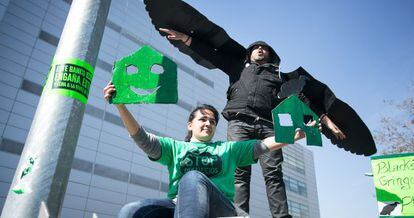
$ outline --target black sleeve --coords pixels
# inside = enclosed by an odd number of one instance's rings
[[[239,73],[243,67],[244,62],[244,58],[241,57],[241,55],[228,54],[221,51],[220,48],[215,49],[202,41],[197,39],[198,38],[193,38],[190,47],[190,49],[208,61],[216,67],[221,70],[225,73],[230,76],[233,74]]]
[[[329,87],[325,84],[313,78],[311,78],[307,83],[303,91],[303,92],[309,99],[312,102],[311,107],[319,116],[324,113],[327,113],[331,107],[336,98],[336,97]]]
[[[301,67],[289,73],[284,74],[284,80],[289,81],[297,80],[301,80],[305,81],[304,86],[299,87],[300,91],[306,98],[302,100],[319,116],[323,114],[328,112],[336,98],[335,94],[331,90],[327,85],[319,81],[309,74],[306,70]],[[298,96],[301,98],[301,95]],[[288,85],[288,83],[285,84]]]

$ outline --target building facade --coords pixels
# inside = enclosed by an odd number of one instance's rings
[[[114,106],[106,103],[102,96],[102,89],[112,77],[112,68],[114,61],[130,54],[144,45],[150,45],[177,63],[179,100],[177,104],[163,105],[157,104],[127,106],[145,128],[154,134],[183,139],[186,133],[186,121],[189,113],[195,105],[202,103],[214,105],[219,111],[224,108],[226,101],[225,93],[228,86],[227,76],[219,70],[209,71],[197,65],[189,58],[181,54],[154,30],[141,0],[112,0],[111,6],[97,62],[78,142],[62,210],[61,217],[92,217],[92,213],[97,213],[99,217],[115,217],[119,210],[125,203],[146,198],[165,198],[168,185],[168,173],[166,168],[149,160],[146,156],[130,139]],[[38,102],[55,51],[71,4],[71,0],[0,0],[0,159],[0,209],[4,205]],[[312,152],[299,145],[292,145],[284,150],[285,159],[284,168],[290,211],[294,217],[319,217],[319,210]],[[270,217],[260,166],[253,167],[252,186],[251,217]],[[226,123],[222,118],[217,129],[216,140],[226,140]]]

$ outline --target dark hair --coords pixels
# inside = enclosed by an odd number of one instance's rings
[[[188,120],[188,122],[190,122],[195,118],[197,110],[201,112],[201,114],[205,114],[205,110],[209,110],[212,112],[213,112],[216,122],[216,126],[218,124],[219,118],[219,114],[217,110],[212,106],[207,104],[202,104],[198,106],[190,113]],[[192,135],[192,131],[189,130],[185,139],[186,142],[190,142]]]

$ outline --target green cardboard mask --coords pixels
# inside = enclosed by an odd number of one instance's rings
[[[123,58],[115,62],[113,72],[113,76],[112,81],[116,89],[116,93],[111,100],[111,103],[116,104],[151,103],[175,103],[178,101],[177,82],[177,66],[174,62],[153,49],[149,46],[145,46],[140,49],[131,55]]]
[[[275,141],[277,142],[293,144],[294,140],[295,131],[298,127],[305,132],[306,136],[307,145],[322,146],[321,134],[318,129],[318,116],[294,94],[283,101],[275,108],[272,111],[274,126]],[[317,122],[314,126],[308,126],[304,123],[305,121],[305,117],[310,117]]]

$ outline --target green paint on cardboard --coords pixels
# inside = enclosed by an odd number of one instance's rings
[[[114,104],[149,103],[175,103],[178,101],[177,80],[177,65],[171,60],[158,52],[149,46],[145,46],[134,53],[115,62],[113,72],[113,76],[112,81],[116,88],[116,92],[110,102]]]
[[[318,128],[318,116],[305,104],[294,94],[283,101],[275,108],[272,111],[274,126],[275,141],[277,142],[293,144],[294,140],[295,130],[298,128],[302,129],[306,135],[307,146],[308,145],[322,146],[321,134]],[[305,117],[310,117],[317,122],[314,126],[308,126],[304,123],[305,121]]]

